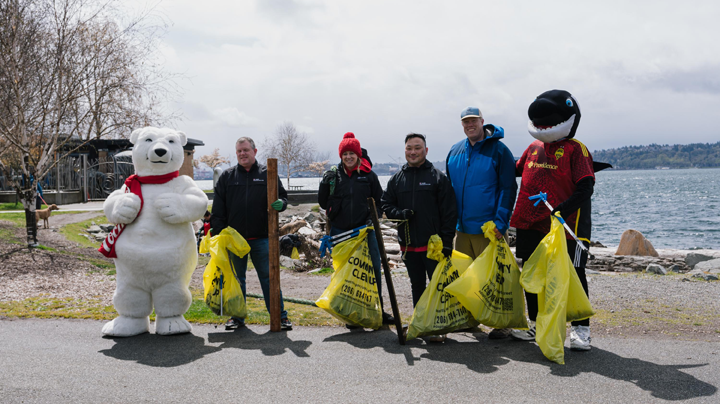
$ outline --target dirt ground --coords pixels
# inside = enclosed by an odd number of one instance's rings
[[[661,276],[632,273],[626,274],[600,273],[589,275],[590,299],[597,314],[592,320],[593,335],[636,336],[667,339],[720,341],[720,282],[710,282],[690,279],[680,274]],[[88,299],[99,299],[109,305],[115,288],[114,270],[97,267],[90,259],[111,264],[94,249],[82,247],[67,240],[58,230],[58,226],[86,220],[102,214],[100,211],[52,216],[50,229],[39,229],[38,241],[51,250],[34,249],[31,253],[22,243],[25,229],[0,219],[0,301],[15,301],[39,295]],[[284,297],[316,300],[329,283],[330,275],[319,275],[281,270],[281,285]],[[395,273],[392,277],[400,311],[405,320],[412,315],[410,283],[406,273]],[[261,293],[259,281],[251,268],[247,275],[247,289],[249,293]],[[191,286],[201,288],[203,267],[199,265],[192,277]],[[303,216],[309,209],[309,205],[290,208],[285,214]],[[385,279],[383,279],[383,294],[386,312],[391,312]]]

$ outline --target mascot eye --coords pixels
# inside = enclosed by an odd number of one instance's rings
[[[174,143],[174,140],[169,140],[169,143]]]
[[[573,107],[573,102],[569,97],[566,101],[566,105],[569,107]]]
[[[148,138],[147,140],[146,138],[146,142],[152,142],[152,139]]]

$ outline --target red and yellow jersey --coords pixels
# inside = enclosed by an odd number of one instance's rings
[[[511,220],[510,225],[515,228],[540,231],[546,234],[550,231],[550,210],[541,202],[536,206],[528,198],[541,192],[547,193],[548,202],[554,207],[568,199],[576,189],[576,184],[584,178],[589,177],[594,178],[593,162],[591,154],[581,142],[573,138],[551,143],[544,143],[538,140],[534,141],[525,151],[516,164],[516,171],[521,174],[521,184],[515,208]],[[589,203],[587,208],[578,210],[565,219],[568,224],[581,239],[589,239],[591,227]],[[568,239],[572,237],[566,234]]]

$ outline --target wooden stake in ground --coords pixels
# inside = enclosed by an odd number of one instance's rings
[[[373,225],[375,229],[375,234],[380,252],[381,260],[384,271],[386,282],[386,286],[391,304],[399,341],[400,345],[405,345],[405,337],[403,332],[400,314],[397,302],[389,265],[384,245],[384,243],[376,207],[374,199],[372,197],[368,199],[368,204],[370,208]]]
[[[270,317],[270,329],[273,333],[281,331],[280,307],[280,289],[279,256],[279,239],[278,235],[279,223],[279,216],[277,211],[270,206],[278,199],[278,182],[277,159],[270,157],[267,161],[267,192],[269,259],[269,295]]]

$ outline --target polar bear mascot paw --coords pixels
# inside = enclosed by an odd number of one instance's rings
[[[191,304],[190,279],[197,264],[197,255],[195,238],[191,223],[202,218],[208,206],[207,195],[188,177],[179,175],[178,171],[185,158],[183,148],[187,141],[185,133],[166,128],[145,127],[132,132],[130,140],[133,145],[133,162],[136,174],[128,178],[122,188],[112,193],[106,200],[103,207],[108,220],[116,225],[98,251],[115,260],[117,285],[113,300],[118,317],[103,326],[102,333],[107,336],[126,337],[148,332],[150,328],[149,316],[154,308],[156,315],[155,329],[157,334],[168,335],[191,332],[192,326],[182,317]]]

